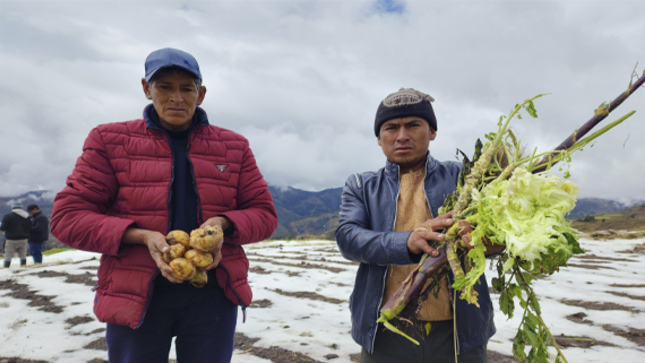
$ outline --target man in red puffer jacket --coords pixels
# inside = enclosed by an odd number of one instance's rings
[[[206,113],[199,107],[206,93],[197,61],[190,54],[166,47],[151,53],[145,61],[146,76],[141,81],[145,95],[153,103],[144,108],[143,119],[100,125],[91,131],[65,188],[56,196],[51,221],[52,232],[61,242],[78,249],[102,253],[94,310],[99,320],[107,323],[106,337],[110,362],[167,362],[172,339],[176,336],[177,359],[182,362],[229,362],[231,358],[238,305],[243,309],[250,304],[252,295],[247,281],[248,263],[242,245],[263,240],[271,236],[277,226],[277,216],[270,193],[245,138],[233,132],[209,124]],[[214,261],[208,268],[208,284],[202,288],[177,280],[161,255],[169,248],[164,236],[171,230],[182,230],[189,233],[195,228],[219,225],[224,232],[224,241],[212,250]]]

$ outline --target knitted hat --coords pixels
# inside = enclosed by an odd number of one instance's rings
[[[32,210],[39,209],[38,205],[34,204],[32,204],[28,206],[27,209],[28,212],[31,212]]]
[[[13,209],[19,208],[23,208],[22,204],[20,203],[13,203],[11,207]]]
[[[435,99],[428,95],[411,88],[402,88],[398,91],[387,96],[380,104],[376,113],[374,130],[377,137],[379,136],[381,126],[387,121],[395,118],[399,118],[411,116],[421,117],[427,121],[432,129],[437,130],[437,121],[431,103]]]

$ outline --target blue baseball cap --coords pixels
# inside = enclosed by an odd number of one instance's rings
[[[159,70],[169,67],[178,67],[187,71],[193,75],[201,81],[202,79],[198,63],[194,57],[188,53],[172,48],[164,48],[151,52],[146,59],[145,64],[145,78],[148,83],[156,73]]]

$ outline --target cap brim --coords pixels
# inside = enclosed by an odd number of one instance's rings
[[[173,64],[168,64],[170,65],[165,65],[157,68],[151,71],[145,78],[147,82],[150,82],[151,80],[158,71],[168,68],[178,68],[183,70],[189,73],[201,81],[201,77],[190,69],[182,66]]]

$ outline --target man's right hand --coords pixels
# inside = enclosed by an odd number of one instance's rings
[[[429,241],[442,241],[445,237],[445,235],[435,231],[440,231],[447,227],[451,226],[454,222],[452,218],[453,211],[451,211],[435,218],[427,220],[414,230],[407,240],[407,245],[410,252],[414,254],[419,254],[424,252],[431,256],[435,257],[439,255],[439,251],[430,246]]]

